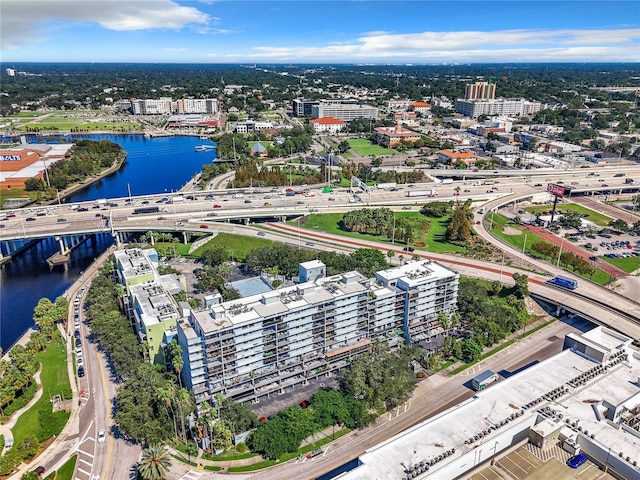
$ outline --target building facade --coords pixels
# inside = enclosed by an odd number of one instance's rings
[[[136,249],[119,250],[114,252],[115,272],[119,282],[124,288],[123,302],[127,316],[132,323],[139,338],[146,346],[146,357],[151,363],[166,364],[164,350],[177,333],[176,326],[177,321],[181,316],[177,305],[172,295],[186,288],[174,274],[160,276],[157,272],[158,254],[154,249]]]
[[[299,117],[308,117],[312,115],[312,107],[319,104],[319,100],[294,99],[292,102],[292,111],[294,116]]]
[[[421,139],[421,135],[418,133],[403,127],[398,123],[395,127],[377,127],[375,130],[378,134],[382,136],[382,144],[388,148],[392,148],[403,143],[410,142],[414,142]]]
[[[327,278],[317,274],[326,270],[320,261],[301,265],[301,277],[314,279],[297,285],[236,300],[212,305],[207,310],[193,311],[178,322],[177,338],[182,348],[184,361],[183,380],[185,385],[194,391],[197,404],[211,400],[217,392],[242,402],[251,401],[304,384],[311,378],[315,378],[347,366],[354,356],[366,350],[372,341],[385,341],[394,346],[401,342],[421,341],[438,328],[438,315],[442,312],[449,314],[456,310],[458,278],[456,273],[434,261],[413,262],[377,273],[375,278],[367,279],[355,271]]]
[[[477,82],[473,84],[467,84],[465,88],[465,100],[486,99],[495,99],[496,85],[486,82]]]
[[[327,133],[334,134],[339,132],[343,130],[345,125],[344,121],[339,119],[328,117],[323,117],[310,120],[310,124],[313,126],[315,133]]]
[[[214,114],[218,112],[218,99],[180,99],[174,102],[171,98],[165,97],[158,99],[130,99],[131,110],[134,115],[159,115],[182,114]]]
[[[514,116],[531,115],[540,111],[542,107],[541,102],[531,102],[521,98],[517,99],[500,98],[498,99],[480,99],[466,100],[458,99],[455,103],[455,111],[469,117],[475,118],[482,115],[495,116]]]
[[[342,120],[346,122],[356,119],[361,118],[377,119],[378,115],[378,108],[367,105],[346,103],[338,103],[323,101],[318,104],[312,106],[312,111],[311,116],[315,118],[330,117]]]

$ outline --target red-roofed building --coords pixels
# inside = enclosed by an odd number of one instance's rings
[[[341,131],[345,125],[345,121],[331,117],[321,117],[319,118],[310,120],[310,124],[313,126],[316,133],[328,132],[333,134]]]
[[[429,112],[431,108],[431,104],[425,102],[419,101],[418,102],[414,102],[411,106],[415,112],[423,114],[429,113]]]
[[[472,152],[455,152],[451,150],[440,150],[438,153],[438,158],[446,164],[454,164],[458,162],[463,162],[468,165],[474,165],[477,159],[476,155]]]
[[[402,127],[399,124],[394,127],[378,127],[374,130],[383,137],[382,144],[390,148],[402,143],[409,142],[415,142],[421,138],[420,134]]]

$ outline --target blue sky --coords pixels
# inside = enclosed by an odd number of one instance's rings
[[[469,63],[492,62],[640,62],[640,3],[636,0],[614,1],[528,1],[524,0],[494,1],[356,1],[342,0],[328,1],[298,0],[281,1],[145,0],[1,0],[0,5],[0,49],[2,63],[30,61],[39,62],[298,63]]]

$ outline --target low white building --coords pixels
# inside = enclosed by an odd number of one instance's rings
[[[502,452],[528,442],[543,451],[565,441],[574,452],[577,447],[598,465],[604,465],[615,478],[640,480],[640,352],[631,345],[632,339],[604,327],[598,327],[582,335],[570,334],[565,337],[564,350],[555,356],[499,381],[467,400],[366,451],[359,459],[358,466],[340,476],[340,480],[436,480],[461,478]]]
[[[345,126],[345,122],[342,120],[330,117],[323,117],[319,118],[310,120],[310,124],[313,126],[315,133],[327,133],[334,134],[339,132],[343,130]]]

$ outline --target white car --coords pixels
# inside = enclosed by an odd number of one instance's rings
[[[82,367],[83,365],[83,361],[82,357],[77,357],[77,365],[78,367]]]
[[[83,352],[81,347],[80,347],[76,349],[76,354],[77,356],[81,356]]]
[[[102,429],[98,431],[97,439],[98,443],[104,443],[106,439],[106,433],[104,429]]]

